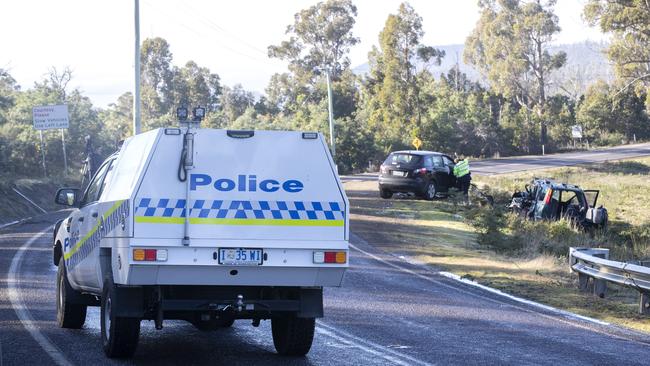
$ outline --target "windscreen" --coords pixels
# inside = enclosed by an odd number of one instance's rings
[[[420,164],[423,156],[405,153],[391,153],[383,164],[388,165],[397,165],[410,167],[412,166],[416,166]]]

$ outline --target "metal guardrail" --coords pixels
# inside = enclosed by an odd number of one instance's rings
[[[640,295],[639,306],[639,311],[641,314],[650,315],[650,267],[627,262],[621,262],[609,260],[609,249],[597,248],[572,248],[569,249],[569,261],[572,272],[577,272],[579,277],[579,285],[581,290],[585,292],[593,292],[597,296],[604,298],[607,288],[607,282],[615,283],[619,285],[633,288],[639,291]]]

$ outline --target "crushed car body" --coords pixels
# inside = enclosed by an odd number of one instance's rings
[[[560,183],[551,179],[541,178],[535,178],[525,186],[525,191],[517,191],[513,194],[511,202],[508,207],[510,211],[520,216],[533,220],[547,220],[554,221],[562,219],[568,220],[577,227],[585,229],[603,228],[607,225],[608,217],[607,210],[602,206],[596,207],[600,191],[596,190],[584,190],[578,186],[565,183]]]

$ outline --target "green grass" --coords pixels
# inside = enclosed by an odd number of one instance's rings
[[[611,248],[613,257],[620,259],[644,258],[649,255],[647,229],[650,219],[650,158],[620,162],[487,177],[475,177],[475,182],[490,189],[497,198],[497,205],[505,205],[514,189],[521,189],[534,177],[550,177],[590,189],[601,189],[599,202],[608,207],[611,225],[607,233],[593,236],[576,232],[562,222],[548,223],[517,222],[506,216],[506,226],[512,226],[513,230],[504,230],[501,239],[505,241],[522,240],[525,246],[517,250],[498,250],[481,244],[481,232],[473,224],[472,218],[481,212],[489,217],[490,211],[484,208],[462,206],[455,198],[430,202],[416,199],[398,198],[383,200],[378,197],[376,182],[350,182],[345,184],[351,207],[351,230],[376,246],[391,253],[469,278],[512,294],[587,316],[593,317],[650,333],[650,318],[637,315],[638,291],[610,284],[606,297],[602,299],[578,291],[577,275],[569,273],[566,246],[573,245],[605,246]]]

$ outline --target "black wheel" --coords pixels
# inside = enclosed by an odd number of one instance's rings
[[[235,320],[234,318],[230,318],[232,319],[224,320],[220,321],[219,323],[219,327],[222,328],[229,328],[233,326]]]
[[[115,302],[116,291],[113,282],[109,279],[104,283],[103,294],[101,300],[101,307],[100,324],[102,341],[104,351],[107,357],[112,358],[126,358],[132,356],[136,350],[139,338],[141,318],[133,318],[117,317],[112,306]]]
[[[60,328],[78,329],[82,328],[85,322],[87,309],[87,306],[73,303],[72,302],[75,298],[79,298],[81,294],[74,290],[71,286],[67,278],[67,273],[63,256],[61,256],[59,260],[57,274],[57,322]]]
[[[284,317],[272,318],[272,332],[274,345],[277,351],[280,355],[293,356],[303,356],[307,354],[311,347],[315,330],[315,318]]]
[[[433,200],[436,196],[438,192],[438,189],[437,184],[435,181],[431,181],[426,186],[422,195],[424,199],[429,200]]]
[[[380,188],[380,197],[384,199],[388,199],[392,197],[393,194],[394,193],[387,189]]]

